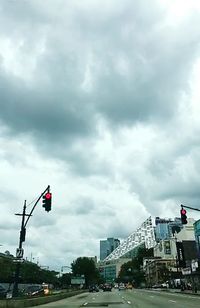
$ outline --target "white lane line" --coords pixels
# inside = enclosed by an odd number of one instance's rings
[[[169,300],[169,302],[175,303],[177,302],[173,300]]]
[[[131,304],[131,302],[129,301],[126,302],[129,304]]]
[[[85,306],[88,304],[88,303],[87,302],[82,305]]]
[[[184,297],[188,298],[188,295],[179,293],[168,292],[164,293],[163,291],[151,291],[145,290],[145,292],[157,294],[155,295],[160,294],[164,295],[163,294],[170,296],[179,297],[180,297],[180,296],[184,298]]]

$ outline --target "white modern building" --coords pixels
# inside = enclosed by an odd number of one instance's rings
[[[155,241],[155,237],[154,230],[151,217],[149,217],[146,221],[145,220],[139,228],[138,228],[131,234],[109,255],[104,259],[105,263],[107,261],[118,259],[122,257],[127,257],[129,253],[138,247],[139,247],[143,244],[147,249],[154,247],[156,242]]]

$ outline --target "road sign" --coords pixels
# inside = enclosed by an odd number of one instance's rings
[[[16,251],[16,258],[23,258],[23,254],[24,252],[23,248],[17,248]]]
[[[198,269],[198,261],[196,260],[191,260],[191,266],[192,272],[195,272],[196,270],[197,267]]]
[[[81,277],[72,277],[71,280],[71,284],[79,284],[77,285],[81,284],[85,284],[85,278]]]
[[[26,261],[22,258],[16,258],[12,260],[14,261],[12,262],[17,263],[22,263]]]
[[[191,273],[191,268],[189,267],[185,268],[182,269],[182,274],[185,275],[190,275]]]

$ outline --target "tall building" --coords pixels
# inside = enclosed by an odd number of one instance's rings
[[[173,221],[170,219],[163,219],[159,217],[156,217],[155,222],[155,233],[156,241],[164,240],[170,237],[170,235],[168,225],[168,224]]]
[[[100,260],[104,260],[108,255],[112,253],[112,251],[116,249],[120,244],[120,240],[118,239],[111,238],[107,238],[107,240],[101,240],[100,243]]]
[[[177,217],[176,216],[173,220],[171,219],[165,219],[158,217],[156,217],[155,220],[155,233],[156,241],[158,242],[161,240],[165,240],[170,238],[174,236],[175,233],[179,233],[183,228],[182,221],[181,223],[181,218]]]
[[[181,223],[181,218],[177,217],[175,217],[173,221],[169,222],[168,226],[169,232],[170,237],[174,237],[175,233],[179,233],[183,228],[182,221]]]

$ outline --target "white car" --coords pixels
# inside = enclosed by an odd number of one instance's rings
[[[119,292],[121,290],[125,290],[126,288],[124,284],[125,283],[120,283],[118,288]]]

